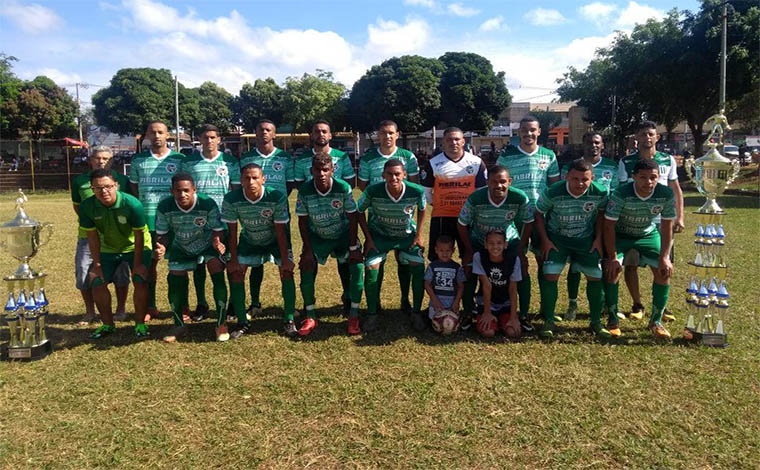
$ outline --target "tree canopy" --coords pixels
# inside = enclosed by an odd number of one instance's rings
[[[233,121],[240,125],[249,132],[253,132],[258,121],[264,118],[269,119],[276,123],[281,123],[283,115],[281,105],[283,93],[283,89],[271,77],[266,79],[257,79],[253,85],[246,83],[242,86],[238,96],[234,97],[232,103]]]
[[[282,99],[283,121],[293,126],[294,131],[303,132],[308,132],[311,126],[316,120],[323,119],[332,122],[346,114],[343,99],[347,93],[346,87],[335,81],[331,72],[317,70],[316,75],[306,74],[299,78],[290,77],[286,80]]]

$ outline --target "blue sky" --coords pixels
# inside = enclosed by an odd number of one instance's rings
[[[447,51],[472,51],[490,59],[497,71],[506,71],[508,86],[515,101],[549,101],[556,80],[570,65],[583,68],[593,56],[594,50],[610,43],[617,31],[630,31],[636,23],[663,16],[671,8],[698,10],[698,0],[656,0],[546,1],[390,0],[382,2],[346,1],[180,1],[156,0],[50,1],[0,0],[0,51],[20,59],[13,67],[17,75],[28,80],[43,73],[72,91],[74,82],[106,85],[118,69],[128,67],[168,68],[190,87],[211,79],[236,95],[243,83],[270,76],[281,82],[286,77],[322,69],[332,71],[337,79],[349,87],[371,66],[393,56],[413,53],[434,58]],[[80,91],[85,105],[97,87]]]

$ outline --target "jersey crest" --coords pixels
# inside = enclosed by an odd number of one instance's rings
[[[194,225],[200,227],[204,227],[206,224],[206,218],[204,217],[195,217],[193,221]]]
[[[331,206],[335,209],[339,209],[343,207],[343,202],[339,199],[333,199],[331,202]]]
[[[612,179],[613,175],[612,171],[608,170],[604,170],[606,171],[603,171],[602,176],[604,179],[608,179],[608,180]]]
[[[283,165],[281,162],[277,161],[272,164],[272,166],[273,170],[279,172],[283,170]]]
[[[120,224],[125,224],[127,223],[127,219],[125,216],[121,215],[120,215],[116,217],[118,218],[117,219]]]
[[[404,212],[411,215],[414,211],[414,206],[412,205],[406,205],[408,206],[404,207]]]
[[[505,215],[505,219],[508,221],[512,221],[515,217],[516,216],[516,212],[512,210],[508,211],[507,211]]]
[[[595,209],[596,205],[594,202],[589,201],[584,204],[583,209],[586,212],[591,212]]]
[[[216,168],[216,174],[221,177],[224,177],[228,175],[228,169],[225,164],[225,166],[220,166]]]
[[[538,168],[541,170],[545,170],[548,168],[549,164],[549,160],[545,159],[540,159],[537,163]]]
[[[273,210],[268,208],[264,208],[266,209],[262,209],[261,214],[262,216],[267,218],[272,216],[273,214]]]
[[[166,171],[171,174],[175,173],[177,170],[177,166],[175,163],[171,162],[170,162],[166,164]]]
[[[472,165],[468,165],[465,169],[465,170],[468,174],[472,174],[476,171],[475,170]]]
[[[651,209],[651,213],[656,215],[661,213],[663,210],[663,206],[661,205],[653,205]]]
[[[490,269],[490,273],[489,277],[492,281],[497,282],[502,280],[503,273],[501,269],[497,267],[493,267]]]

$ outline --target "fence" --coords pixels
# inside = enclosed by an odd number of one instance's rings
[[[20,188],[26,191],[35,190],[70,190],[69,179],[66,172],[47,173],[34,173],[10,172],[2,171],[0,174],[0,192],[4,192],[15,191]]]

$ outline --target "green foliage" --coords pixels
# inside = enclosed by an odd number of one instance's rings
[[[281,105],[283,94],[283,90],[271,77],[264,80],[258,78],[253,85],[246,83],[242,86],[238,96],[234,97],[232,103],[233,122],[242,125],[245,130],[249,132],[254,132],[257,122],[264,118],[269,119],[278,124],[282,123],[283,114]]]
[[[341,118],[345,113],[345,107],[343,99],[347,93],[346,86],[334,81],[332,73],[317,69],[316,75],[306,74],[299,78],[291,77],[286,79],[282,101],[283,119],[286,123],[291,124],[295,132],[308,132],[314,121],[321,119],[325,119],[331,122]]]
[[[560,114],[550,111],[534,110],[530,113],[537,118],[541,130],[541,134],[538,139],[539,145],[546,145],[549,137],[549,131],[561,123],[562,119]]]
[[[232,125],[232,113],[231,109],[232,99],[232,95],[224,89],[212,82],[208,81],[202,84],[197,90],[199,98],[200,124],[211,124],[217,126],[223,134],[229,131]]]
[[[28,132],[32,139],[38,140],[44,135],[48,138],[59,138],[71,135],[75,130],[75,121],[78,109],[75,101],[64,89],[58,86],[50,79],[44,76],[38,76],[34,80],[26,82],[22,87],[17,99],[17,105],[18,113],[15,119],[15,123],[20,131]]]
[[[442,103],[440,119],[450,125],[457,126],[465,129],[486,131],[490,130],[498,116],[511,102],[511,96],[507,90],[504,78],[504,72],[494,73],[492,65],[488,59],[474,53],[448,52],[438,59],[444,68],[439,87]]]
[[[385,119],[394,119],[402,131],[419,131],[427,129],[436,123],[436,118],[442,103],[439,87],[444,68],[440,61],[419,56],[403,56],[398,58],[394,57],[374,66],[361,77],[353,86],[348,103],[349,119],[354,129],[363,132],[373,131],[378,122]]]
[[[104,125],[113,132],[123,135],[134,133],[138,134],[143,132],[150,121],[159,120],[166,122],[170,127],[174,119],[174,80],[169,70],[165,69],[141,68],[128,68],[119,70],[112,78],[109,86],[100,90],[94,94],[92,99],[96,119],[100,125]],[[185,96],[185,105],[192,105],[192,97]]]
[[[18,106],[17,99],[24,81],[17,78],[12,70],[12,62],[17,61],[16,57],[0,53],[0,135],[8,136],[17,134],[17,129],[11,125],[18,113]]]

